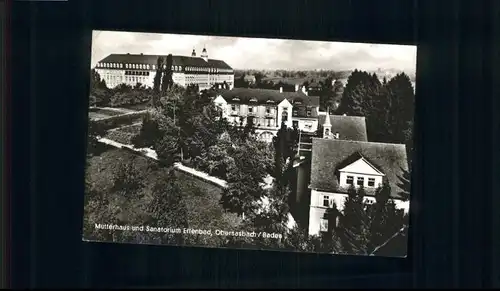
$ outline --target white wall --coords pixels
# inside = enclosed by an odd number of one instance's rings
[[[330,207],[335,203],[338,209],[342,212],[344,202],[348,195],[346,194],[328,192],[313,190],[311,190],[310,212],[309,217],[309,235],[319,235],[320,221],[323,216],[328,208],[323,205],[323,197],[328,195],[330,202]],[[394,199],[395,204],[398,209],[403,209],[406,214],[409,210],[409,201],[402,201],[398,199]],[[366,203],[375,203],[376,199],[374,198],[376,197],[368,196],[364,198]]]
[[[288,108],[287,109],[288,116],[286,125],[291,128],[293,124],[292,117],[293,106],[292,105],[287,99],[284,99],[283,101],[278,104],[278,125],[281,125],[282,121],[282,114],[284,110],[284,108]]]

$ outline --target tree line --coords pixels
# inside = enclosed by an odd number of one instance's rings
[[[413,134],[414,106],[415,98],[414,89],[409,76],[404,73],[400,73],[389,80],[384,79],[381,83],[376,74],[370,74],[364,71],[355,70],[349,77],[341,98],[340,106],[337,110],[337,114],[345,114],[349,116],[362,116],[366,117],[366,121],[368,140],[372,142],[379,142],[405,144],[407,149],[407,155],[410,165],[413,151]]]

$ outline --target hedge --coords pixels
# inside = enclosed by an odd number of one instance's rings
[[[118,115],[109,117],[109,118],[94,121],[101,125],[108,130],[109,129],[120,127],[126,125],[130,125],[136,122],[138,122],[142,121],[143,117],[146,115],[147,111],[139,111],[141,112],[136,112]]]
[[[119,143],[126,144],[132,144],[132,138],[136,135],[135,133],[125,132],[120,129],[116,130],[110,131],[104,136],[107,138],[111,140],[115,141]]]

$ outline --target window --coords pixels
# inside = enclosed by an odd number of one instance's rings
[[[375,178],[368,178],[368,186],[373,187],[375,186]]]
[[[325,129],[324,135],[327,136],[329,136],[330,132],[329,129]]]
[[[307,110],[307,116],[310,117],[311,115],[311,110]]]
[[[271,113],[271,108],[270,107],[266,107],[266,113],[269,114]]]
[[[293,121],[293,126],[292,124],[293,128],[298,128],[299,126],[299,122],[297,121]]]
[[[328,220],[323,218],[320,221],[320,231],[323,232],[327,232],[328,230]]]
[[[231,105],[231,109],[232,111],[236,111],[236,105]]]
[[[363,186],[364,184],[364,177],[358,177],[357,180],[357,185],[359,186]]]
[[[152,67],[155,71],[156,68],[156,65],[153,64]]]
[[[251,107],[248,107],[248,112],[251,113],[253,112],[253,107],[249,106]]]
[[[329,196],[323,196],[323,206],[326,207],[330,207],[330,203]]]
[[[352,185],[353,183],[354,177],[352,176],[347,176],[346,181],[346,182],[348,185]]]

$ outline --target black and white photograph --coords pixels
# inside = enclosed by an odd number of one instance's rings
[[[88,119],[88,141],[86,157],[83,241],[160,245],[395,257],[406,257],[408,241],[414,113],[417,46],[405,45],[175,34],[111,31],[93,31],[92,38]]]

